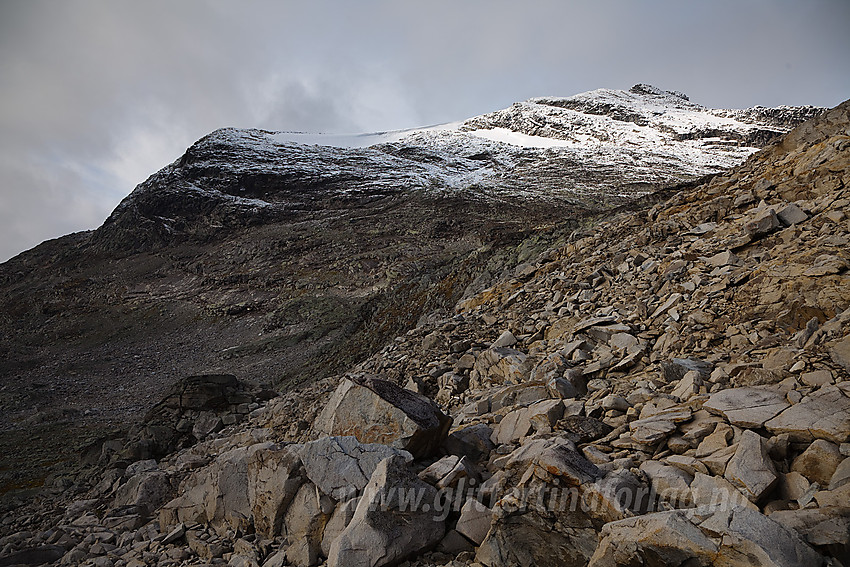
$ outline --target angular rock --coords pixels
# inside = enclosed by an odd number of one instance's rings
[[[423,396],[402,388],[391,382],[371,377],[352,377],[343,381],[334,393],[326,406],[314,423],[314,428],[317,432],[331,436],[354,436],[362,443],[379,443],[407,451],[417,458],[425,457],[433,453],[446,437],[452,420],[443,414],[434,402]]]
[[[841,454],[837,445],[821,439],[817,439],[801,454],[794,459],[791,466],[791,471],[797,472],[803,475],[811,482],[817,482],[820,486],[825,487],[830,485],[830,481],[838,466],[844,458]]]
[[[790,226],[804,222],[808,219],[808,215],[794,203],[790,203],[781,208],[777,213],[777,217],[783,225]]]
[[[264,537],[271,538],[281,533],[284,515],[290,503],[305,480],[301,468],[301,463],[296,446],[285,446],[266,443],[256,445],[250,448],[247,459],[248,500],[253,515],[256,532]]]
[[[290,544],[286,551],[286,558],[290,563],[300,567],[310,567],[318,563],[321,552],[323,530],[329,514],[325,512],[316,486],[311,483],[305,483],[299,489],[289,506],[284,517],[284,523]]]
[[[612,522],[604,525],[600,533],[600,542],[587,567],[618,567],[624,565],[686,565],[696,567],[708,567],[713,565],[713,559],[719,548],[718,544],[690,521],[685,512],[681,510],[658,512]]]
[[[438,495],[435,488],[417,478],[407,467],[404,459],[397,455],[380,462],[368,484],[349,525],[332,543],[327,563],[329,567],[377,567],[396,564],[410,556],[437,544],[445,534],[445,525],[439,514],[432,509]]]
[[[144,507],[149,515],[166,502],[173,498],[176,488],[172,485],[169,475],[165,472],[156,470],[149,472],[143,472],[133,476],[117,490],[113,506],[134,505]]]
[[[770,519],[775,521],[788,530],[797,533],[809,544],[815,546],[832,546],[840,550],[839,556],[847,557],[850,552],[850,507],[844,507],[777,511],[770,515]]]
[[[790,406],[783,393],[769,389],[744,387],[722,390],[712,394],[707,401],[703,404],[703,408],[715,414],[724,416],[733,425],[749,428],[757,428],[763,426],[765,422],[771,419]]]
[[[745,223],[744,227],[747,234],[753,238],[759,238],[768,234],[779,228],[781,224],[773,208],[767,208],[758,211],[752,219]]]
[[[305,469],[306,475],[321,491],[339,501],[347,500],[353,497],[367,485],[372,474],[382,460],[397,455],[408,461],[412,461],[412,456],[405,451],[384,445],[373,443],[361,443],[354,436],[345,437],[326,437],[300,446],[297,450]]]
[[[563,515],[559,530],[553,529],[553,520],[533,512],[521,514],[497,515],[485,539],[476,551],[475,561],[488,567],[513,567],[517,566],[530,567],[576,567],[586,565],[596,545],[596,531],[591,521],[579,511]]]
[[[792,441],[799,442],[810,442],[816,439],[824,439],[837,444],[847,442],[850,437],[850,399],[839,386],[825,386],[802,398],[801,402],[790,407],[765,423],[765,427],[774,434],[783,433],[788,433]]]
[[[353,517],[360,497],[356,497],[347,501],[339,503],[333,512],[324,528],[321,545],[321,549],[323,557],[328,557],[330,553],[330,549],[333,542],[344,530],[348,525]]]
[[[461,534],[470,540],[477,546],[483,542],[490,529],[491,522],[493,517],[493,511],[489,508],[477,500],[473,499],[468,499],[461,508],[460,516],[455,529]]]
[[[526,360],[527,356],[520,351],[505,347],[496,347],[485,350],[477,357],[474,370],[486,384],[521,383],[525,375],[523,364]]]
[[[688,507],[692,502],[691,492],[689,487],[694,477],[679,468],[668,466],[653,460],[648,460],[640,465],[640,470],[649,477],[654,491],[661,499],[671,504],[676,508]]]
[[[850,483],[850,457],[846,458],[838,465],[831,478],[828,486],[829,490],[835,490],[849,483]]]
[[[758,508],[730,483],[721,476],[712,476],[697,472],[689,486],[695,507],[720,507],[726,509],[740,507],[747,507],[758,511]]]
[[[843,367],[846,372],[850,373],[850,334],[829,346],[829,353],[833,361],[840,366]]]
[[[518,342],[517,339],[511,332],[506,330],[492,343],[491,348],[510,347],[514,345]]]
[[[445,450],[450,454],[461,456],[466,456],[474,461],[478,461],[487,458],[495,445],[491,440],[492,430],[487,424],[480,423],[458,429],[450,433],[444,444]]]
[[[726,466],[724,477],[737,488],[752,502],[757,502],[776,486],[778,476],[774,465],[768,454],[765,440],[756,433],[750,430],[744,430],[734,455]]]

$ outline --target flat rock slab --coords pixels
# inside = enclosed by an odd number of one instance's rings
[[[327,437],[303,445],[298,451],[305,468],[307,477],[325,494],[329,495],[339,501],[343,501],[352,497],[366,486],[379,463],[386,458],[397,455],[411,462],[413,457],[405,451],[384,445],[360,443],[354,436],[346,437]]]
[[[757,428],[763,426],[765,422],[771,419],[790,406],[783,394],[777,391],[758,388],[735,388],[713,393],[704,404],[703,408],[715,414],[724,416],[732,425],[749,428]]]
[[[788,433],[792,441],[801,442],[809,442],[815,439],[824,439],[838,444],[850,441],[850,399],[841,388],[834,386],[826,386],[803,398],[801,402],[790,407],[765,423],[765,427],[774,434]]]

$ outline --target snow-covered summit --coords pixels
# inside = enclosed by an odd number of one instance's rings
[[[543,97],[513,104],[508,108],[455,123],[398,131],[344,136],[227,128],[215,131],[192,145],[181,158],[142,183],[117,207],[104,227],[150,225],[167,234],[181,232],[187,218],[216,217],[215,224],[258,222],[322,209],[335,199],[359,200],[411,195],[433,198],[455,197],[480,203],[513,203],[595,210],[623,203],[665,184],[673,184],[731,168],[795,125],[823,111],[813,107],[754,108],[742,110],[710,110],[691,101],[684,94],[641,84],[627,91],[601,89],[564,98]]]

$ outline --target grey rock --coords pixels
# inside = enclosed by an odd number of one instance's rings
[[[510,347],[514,345],[518,342],[517,339],[511,332],[506,330],[492,343],[491,348]]]
[[[457,522],[456,530],[470,540],[477,546],[481,544],[489,531],[494,512],[489,508],[477,500],[473,499],[469,499],[463,505],[460,512],[460,517]]]
[[[780,209],[777,213],[777,217],[783,225],[790,226],[804,222],[808,219],[808,215],[794,203],[789,203]]]
[[[703,408],[715,414],[724,416],[732,424],[740,427],[757,428],[762,426],[768,421],[790,406],[784,394],[775,390],[759,388],[733,388],[713,393],[704,404]]]
[[[270,443],[263,443],[250,448],[247,458],[248,501],[253,516],[256,532],[262,536],[270,538],[282,533],[283,518],[288,506],[305,480],[301,468],[301,462],[297,445],[278,445]]]
[[[850,438],[850,398],[839,386],[825,386],[802,398],[801,402],[790,407],[765,423],[765,427],[774,434],[788,433],[792,441],[799,442],[809,442],[815,439],[824,439],[837,444],[845,442]]]
[[[372,474],[379,463],[386,458],[397,455],[408,461],[412,461],[412,456],[407,452],[384,445],[373,443],[360,443],[354,436],[346,437],[327,437],[299,446],[298,452],[305,469],[307,477],[324,493],[340,501],[347,500],[353,497],[367,485]]]
[[[391,382],[371,377],[353,377],[343,381],[334,393],[326,406],[314,423],[314,430],[325,435],[340,436],[354,436],[362,443],[379,443],[407,451],[417,458],[428,456],[436,450],[445,438],[451,425],[451,419],[442,413],[434,402],[423,396],[402,388]]]
[[[331,545],[327,563],[329,567],[378,567],[395,564],[410,556],[439,543],[445,533],[445,525],[439,514],[432,509],[437,495],[435,488],[417,478],[407,467],[404,458],[394,456],[381,462],[373,474],[349,524]]]
[[[756,433],[750,430],[745,430],[742,434],[735,453],[726,466],[724,477],[737,488],[752,502],[757,502],[777,485],[778,477],[775,466],[768,455],[766,441]]]

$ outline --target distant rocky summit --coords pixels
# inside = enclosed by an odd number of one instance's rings
[[[376,146],[339,148],[305,145],[270,132],[226,130],[213,133],[137,188],[99,230],[44,244],[0,266],[4,289],[3,374],[3,446],[34,446],[25,456],[8,450],[8,463],[29,463],[7,478],[0,565],[91,565],[386,566],[842,565],[850,562],[850,103],[833,108],[708,110],[679,94],[640,84],[629,91],[596,91],[568,98],[536,99],[456,125],[383,135]],[[39,491],[34,466],[74,449],[79,463],[54,470]]]

